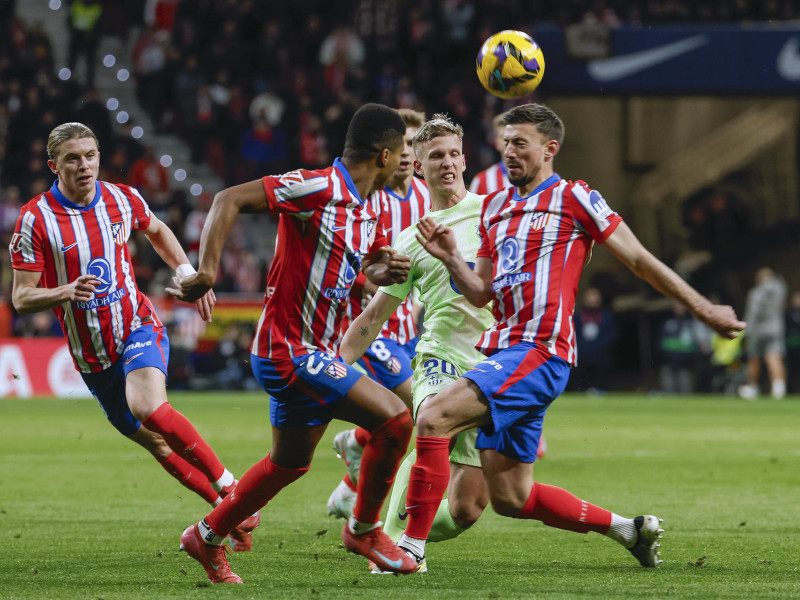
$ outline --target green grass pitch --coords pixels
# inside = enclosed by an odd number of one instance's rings
[[[797,399],[751,402],[719,397],[675,398],[609,394],[599,399],[567,394],[552,406],[545,424],[550,454],[536,466],[536,480],[564,487],[581,497],[628,517],[650,512],[664,518],[663,566],[645,570],[619,545],[598,534],[581,535],[548,528],[539,523],[501,518],[488,509],[476,527],[455,540],[428,546],[429,574],[404,577],[371,576],[363,559],[345,551],[340,541],[341,522],[326,516],[325,500],[344,472],[331,447],[332,435],[348,426],[335,421],[321,443],[309,474],[278,495],[262,514],[253,552],[232,554],[232,567],[246,581],[244,586],[209,586],[200,566],[178,551],[178,539],[184,527],[206,514],[206,505],[170,478],[142,449],[115,433],[92,399],[0,399],[0,599],[310,598],[648,598],[800,598],[800,403]],[[170,399],[203,433],[236,476],[269,452],[268,402],[263,394],[174,394]]]

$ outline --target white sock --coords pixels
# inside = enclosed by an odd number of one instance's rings
[[[201,536],[206,543],[211,545],[215,545],[219,546],[225,541],[225,537],[217,535],[210,527],[204,519],[198,523],[198,529]]]
[[[627,548],[631,548],[636,542],[638,535],[635,524],[633,519],[624,518],[612,512],[612,518],[610,527],[606,535],[618,542]]]
[[[235,480],[233,475],[229,470],[225,469],[221,477],[215,482],[211,482],[212,488],[216,491],[221,491],[225,487],[232,484]]]
[[[786,390],[786,384],[784,380],[777,379],[772,382],[771,387],[771,395],[776,399],[781,399],[785,396]]]
[[[426,540],[409,537],[404,532],[397,544],[404,549],[409,550],[419,558],[423,558],[425,555],[425,550]]]
[[[372,530],[382,525],[382,522],[380,521],[373,523],[362,523],[355,519],[355,518],[352,514],[348,519],[348,526],[351,532],[355,535],[361,535],[367,533]]]
[[[222,502],[222,499],[219,495],[216,500],[215,500],[211,503],[211,507],[214,508],[217,506]]]

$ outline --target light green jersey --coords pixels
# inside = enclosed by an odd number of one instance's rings
[[[425,309],[423,325],[424,329],[416,349],[418,355],[431,354],[454,364],[463,372],[472,367],[486,357],[474,348],[482,333],[492,325],[494,320],[489,307],[477,308],[458,292],[444,264],[429,254],[416,239],[418,228],[414,225],[401,232],[394,246],[398,253],[409,256],[411,264],[408,280],[404,283],[381,287],[380,291],[400,299],[405,299],[413,288],[417,290],[419,298]],[[427,216],[437,223],[445,224],[452,229],[457,241],[458,248],[465,261],[474,264],[480,244],[478,227],[483,197],[467,191],[467,196],[456,205],[443,210],[429,212]]]

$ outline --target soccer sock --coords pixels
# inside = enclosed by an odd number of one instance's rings
[[[453,539],[467,530],[457,524],[451,516],[449,508],[449,501],[445,497],[441,502],[438,508],[431,527],[428,538],[428,542],[438,542]]]
[[[369,440],[371,436],[370,432],[363,428],[358,427],[354,429],[354,438],[357,444],[363,448],[365,447]]]
[[[589,503],[578,498],[566,490],[553,486],[534,482],[528,500],[516,518],[539,520],[549,526],[581,533],[593,531],[603,534],[607,533],[612,521],[612,512]]]
[[[232,485],[234,483],[235,479],[233,475],[230,471],[225,468],[223,474],[215,481],[211,481],[211,486],[216,490],[221,492],[227,487]]]
[[[405,503],[411,469],[416,459],[416,451],[412,450],[402,462],[397,472],[388,505],[384,526],[385,533],[395,542],[399,540],[405,528],[407,515],[405,509]]]
[[[627,548],[631,548],[636,542],[638,535],[634,520],[622,517],[612,512],[611,517],[611,524],[606,535],[618,542]]]
[[[416,441],[417,460],[411,470],[406,500],[406,510],[409,514],[408,523],[405,533],[409,537],[423,540],[427,539],[435,516],[448,485],[450,475],[449,460],[449,438],[417,436]]]
[[[215,482],[222,477],[225,469],[212,449],[187,418],[172,407],[168,402],[164,402],[148,417],[142,421],[146,428],[159,434],[164,438],[170,448],[184,458],[203,473],[210,482]]]
[[[215,505],[220,499],[219,494],[213,489],[206,476],[176,453],[172,452],[165,458],[158,458],[156,459],[166,471],[188,489],[197,494],[210,504]]]
[[[360,523],[368,524],[378,522],[381,508],[391,486],[400,462],[406,451],[413,429],[413,424],[409,411],[405,409],[403,412],[386,421],[374,430],[366,445],[362,456],[357,485],[357,497],[353,513],[354,518]]]
[[[302,476],[308,471],[309,467],[296,469],[281,467],[273,463],[268,455],[249,469],[240,479],[233,493],[227,495],[217,507],[206,516],[205,520],[214,533],[224,537],[237,525],[263,507],[282,489]]]

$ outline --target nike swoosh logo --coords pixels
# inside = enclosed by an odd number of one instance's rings
[[[402,559],[392,560],[389,559],[376,550],[375,551],[375,555],[385,562],[385,564],[395,569],[398,569],[402,567],[403,563]]]
[[[645,70],[695,49],[709,42],[708,35],[701,34],[672,43],[641,51],[606,59],[591,61],[587,67],[588,74],[597,81],[615,81]]]
[[[400,520],[406,520],[408,516],[408,513],[406,512],[402,513],[398,513],[398,516]]]
[[[209,560],[209,563],[211,567],[215,570],[218,570],[219,568],[219,566],[214,564],[213,562]]]
[[[410,509],[416,508],[420,506],[421,505],[415,505],[411,506],[405,506],[405,510],[408,511]]]
[[[125,364],[129,364],[135,359],[145,353],[143,352],[141,352],[139,353],[127,358]]]
[[[778,73],[785,79],[792,81],[796,81],[800,80],[800,39],[793,37],[785,43],[778,56],[776,66]]]
[[[61,245],[61,250],[62,252],[66,252],[78,244],[76,242],[71,244],[68,246]]]
[[[333,226],[330,228],[334,231],[339,231],[347,229],[347,226]]]

